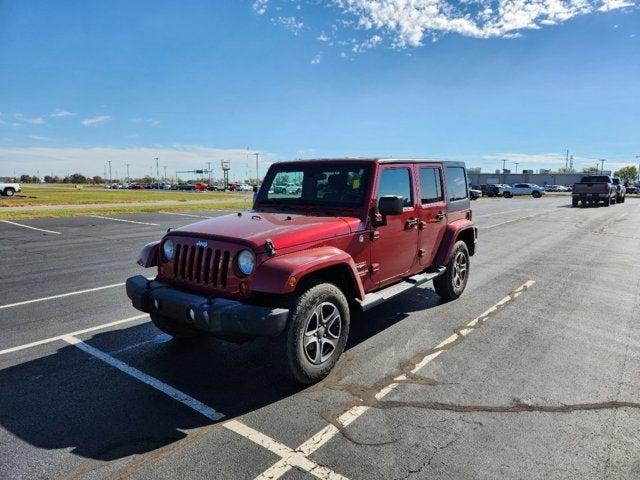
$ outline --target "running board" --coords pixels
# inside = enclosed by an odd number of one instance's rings
[[[410,277],[406,280],[372,293],[366,294],[363,300],[356,300],[362,311],[366,311],[388,300],[413,288],[423,284],[445,273],[446,268],[441,266],[429,269],[423,273]]]

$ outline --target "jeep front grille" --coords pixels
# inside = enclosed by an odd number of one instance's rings
[[[207,248],[193,244],[177,243],[175,246],[174,259],[173,278],[184,282],[195,283],[204,286],[222,287],[223,288],[227,287],[230,260],[231,256],[230,252],[226,250]]]

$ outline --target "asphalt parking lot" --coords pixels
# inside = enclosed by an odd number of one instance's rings
[[[348,347],[334,372],[320,384],[304,389],[281,383],[271,370],[262,340],[239,345],[209,340],[179,346],[155,329],[147,317],[131,307],[122,284],[128,276],[146,272],[134,263],[139,249],[168,229],[219,213],[195,212],[32,220],[0,224],[0,454],[0,479],[130,478],[340,478],[361,479],[448,478],[452,479],[539,478],[640,478],[640,392],[637,385],[640,368],[640,199],[607,208],[573,209],[566,195],[541,199],[485,199],[472,203],[480,237],[467,288],[460,300],[443,304],[428,284],[355,318]]]

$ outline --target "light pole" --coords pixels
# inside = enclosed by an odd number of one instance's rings
[[[519,162],[511,162],[514,163],[515,167],[515,172],[517,175],[518,171],[518,168]]]
[[[124,164],[126,165],[127,171],[127,182],[130,182],[130,170],[129,172],[130,164],[128,163]]]
[[[258,185],[259,181],[259,153],[254,153],[254,154],[256,157],[256,185]]]
[[[112,175],[111,164],[111,160],[108,160],[109,170],[109,182],[111,185],[112,181]]]
[[[156,167],[156,178],[159,182],[159,158],[157,157],[155,157]],[[158,187],[159,189],[159,186]]]
[[[601,168],[600,172],[602,176],[603,173],[604,162],[606,162],[606,159],[602,159],[598,160],[601,162]]]
[[[640,163],[639,161],[638,168],[638,181],[640,181]],[[637,159],[640,159],[640,155],[635,155],[636,160]]]
[[[212,162],[207,162],[208,168],[208,181],[210,186],[212,181],[212,175],[211,177],[212,171]]]
[[[164,174],[163,181],[166,181],[167,177],[167,166],[163,166]]]

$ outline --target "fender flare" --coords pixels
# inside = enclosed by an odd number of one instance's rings
[[[354,282],[354,289],[358,298],[363,300],[365,292],[353,258],[346,252],[335,247],[327,246],[323,246],[274,257],[268,259],[258,266],[255,277],[252,282],[252,291],[257,292],[275,294],[282,294],[294,292],[297,283],[302,279],[310,274],[330,267],[343,266],[349,274],[350,280]],[[296,278],[298,282],[289,282],[292,277]]]
[[[471,231],[473,236],[473,243],[475,244],[477,237],[477,228],[472,221],[465,219],[459,219],[448,224],[442,238],[435,260],[435,265],[444,266],[449,262],[454,244],[463,232]],[[470,253],[472,256],[475,252],[475,248],[471,248]]]

